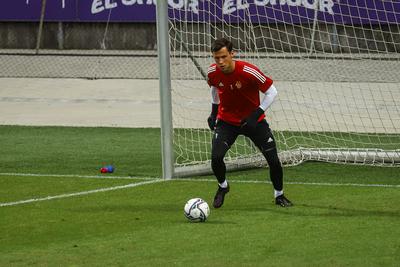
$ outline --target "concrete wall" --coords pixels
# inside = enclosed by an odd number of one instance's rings
[[[127,49],[132,50],[156,50],[156,25],[148,23],[137,24],[119,23],[112,23],[108,24],[102,23],[55,23],[45,23],[43,28],[41,48],[46,49],[112,49],[123,50]],[[0,22],[0,49],[35,49],[36,43],[39,23],[13,22]]]
[[[233,36],[235,47],[247,50],[279,52],[308,52],[311,46],[312,34],[312,25],[288,25],[276,24],[255,26],[251,28],[247,25],[214,25],[190,24],[176,29],[177,35],[172,33],[173,39],[171,43],[178,50],[181,39],[189,45],[189,49],[196,51],[208,50],[213,35],[217,37],[226,35]],[[156,33],[156,25],[152,23],[94,23],[54,23],[44,23],[41,48],[46,49],[104,49],[127,50],[155,50],[157,38]],[[326,53],[400,52],[400,29],[399,25],[349,26],[326,24],[318,24],[316,28],[316,33],[314,37],[314,49]],[[38,29],[38,23],[16,22],[0,22],[0,49],[35,49]],[[210,34],[197,34],[206,32]]]

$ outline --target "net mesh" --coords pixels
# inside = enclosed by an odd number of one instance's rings
[[[176,166],[179,173],[209,171],[211,133],[207,128],[206,119],[210,111],[210,91],[205,81],[204,72],[213,61],[209,51],[213,40],[219,37],[229,38],[234,44],[237,58],[255,64],[267,75],[273,79],[278,91],[278,97],[266,114],[277,141],[282,161],[286,164],[297,164],[305,160],[314,160],[395,166],[399,164],[400,130],[400,40],[398,19],[400,15],[400,3],[393,2],[361,1],[300,1],[293,0],[281,1],[205,1],[195,18],[187,16],[184,10],[170,9],[171,70],[173,93],[173,106],[174,142],[176,157]],[[225,161],[233,169],[265,163],[258,151],[248,139],[241,137],[229,151]]]

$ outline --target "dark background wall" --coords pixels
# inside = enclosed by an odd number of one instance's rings
[[[175,49],[179,49],[181,40],[190,46],[188,48],[196,51],[208,49],[212,37],[228,35],[232,37],[236,47],[255,51],[306,52],[310,49],[312,37],[312,25],[293,25],[283,24],[261,25],[250,28],[245,25],[234,25],[230,26],[220,25],[189,24],[182,26],[178,25],[171,33],[172,39],[171,43]],[[152,23],[68,23],[46,22],[43,28],[41,49],[98,49],[121,50],[156,50],[157,46],[156,24]],[[400,25],[348,26],[329,24],[317,24],[313,47],[315,50],[328,53],[359,53],[400,52]],[[39,23],[25,22],[0,22],[0,49],[35,49]]]

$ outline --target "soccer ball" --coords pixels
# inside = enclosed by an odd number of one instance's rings
[[[208,205],[203,199],[199,198],[194,198],[189,200],[188,200],[184,207],[184,214],[189,221],[194,222],[205,222],[208,217],[210,213],[210,210]]]

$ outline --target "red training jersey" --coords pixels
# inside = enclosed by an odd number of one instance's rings
[[[260,100],[259,91],[265,93],[273,83],[273,81],[262,73],[257,67],[249,63],[243,61],[235,60],[235,68],[233,72],[228,74],[223,73],[217,66],[216,64],[212,64],[208,69],[208,84],[217,88],[220,101],[217,118],[233,125],[240,126],[240,122],[251,114],[255,110],[260,106]],[[259,117],[259,121],[263,119],[265,115]]]

